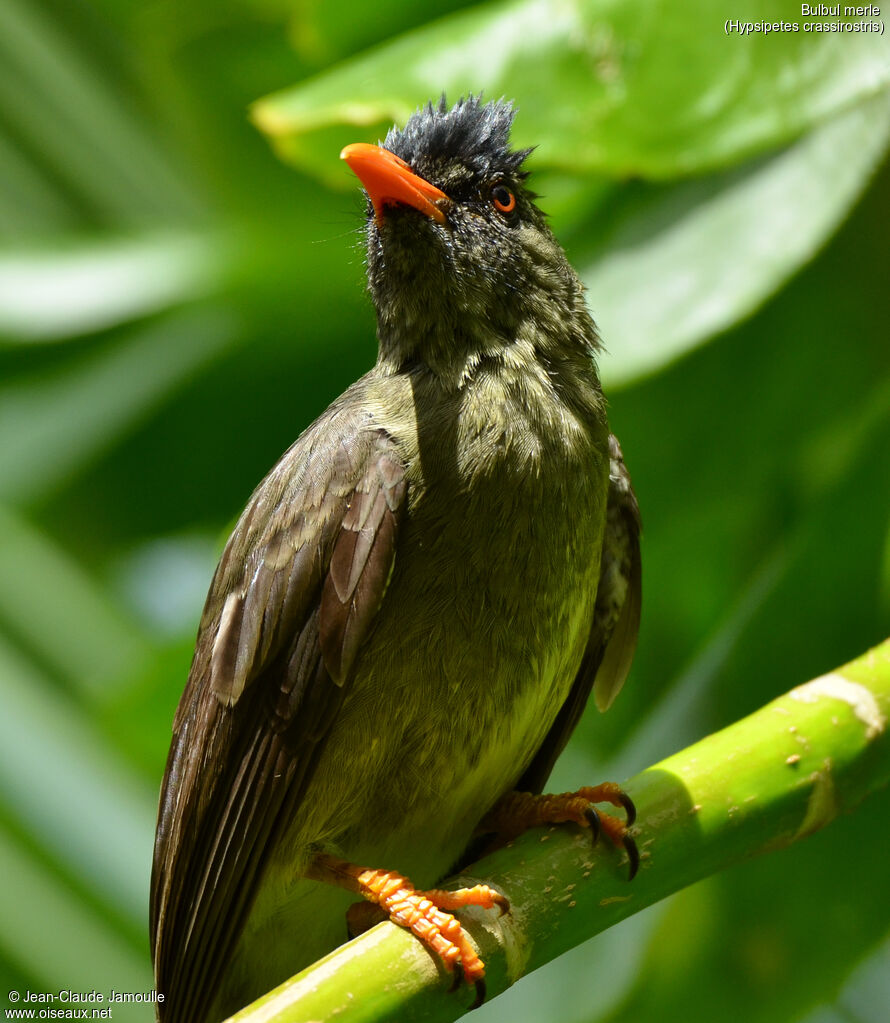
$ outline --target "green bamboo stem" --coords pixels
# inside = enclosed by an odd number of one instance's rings
[[[844,667],[796,688],[751,715],[629,779],[625,787],[637,805],[638,817],[634,832],[642,856],[638,876],[628,884],[626,857],[602,846],[591,848],[589,833],[567,826],[531,831],[444,885],[449,887],[486,881],[507,894],[512,906],[508,915],[471,909],[461,914],[486,964],[489,999],[540,966],[614,924],[690,884],[749,857],[792,844],[824,826],[890,780],[890,644],[889,640]],[[465,989],[449,993],[446,973],[411,934],[386,921],[350,942],[232,1017],[240,1023],[306,1023],[336,1019],[338,1023],[452,1021],[468,1011],[473,993]]]

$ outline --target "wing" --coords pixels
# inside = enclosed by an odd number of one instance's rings
[[[641,609],[640,516],[638,506],[617,438],[610,434],[610,478],[606,522],[601,556],[600,575],[593,618],[587,646],[572,689],[537,754],[517,785],[519,791],[540,792],[580,718],[592,689],[597,707],[602,711],[608,709],[626,679],[635,652]]]
[[[194,1023],[206,1011],[250,908],[265,861],[279,831],[296,813],[329,728],[347,691],[352,664],[382,599],[392,568],[406,489],[403,466],[392,440],[344,406],[334,407],[301,437],[256,490],[225,548],[208,596],[188,682],[174,721],[174,735],[162,789],[152,877],[151,936],[157,988],[165,994],[161,1017],[165,1023]]]

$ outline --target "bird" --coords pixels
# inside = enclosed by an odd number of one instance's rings
[[[514,103],[471,96],[427,102],[377,145],[354,143],[340,154],[367,192],[364,226],[367,284],[376,314],[377,363],[303,432],[255,490],[224,548],[206,600],[186,687],[178,707],[160,800],[151,885],[151,941],[161,1023],[215,1023],[275,986],[346,940],[349,906],[364,899],[413,933],[484,998],[484,967],[454,913],[464,904],[509,912],[509,895],[488,886],[451,893],[432,887],[467,858],[480,835],[510,835],[550,819],[603,828],[636,870],[632,801],[611,782],[555,797],[539,794],[592,693],[600,711],[609,707],[629,672],[641,617],[640,512],[619,443],[611,433],[596,362],[601,345],[583,287],[528,186],[527,150],[511,146]],[[595,809],[597,801],[625,807],[626,819]]]

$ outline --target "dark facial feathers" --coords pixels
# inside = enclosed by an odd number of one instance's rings
[[[596,332],[584,302],[583,288],[526,185],[523,163],[530,151],[509,146],[514,107],[506,100],[484,102],[472,95],[448,107],[445,96],[416,110],[402,130],[393,127],[382,144],[418,175],[445,193],[443,224],[406,204],[387,205],[381,218],[368,203],[367,240],[368,284],[377,312],[380,361],[395,372],[416,363],[457,385],[468,378],[480,358],[500,358],[522,337],[542,351],[554,346],[564,355],[568,336],[573,356],[586,363],[596,350]],[[509,197],[509,209],[497,203],[496,188]]]

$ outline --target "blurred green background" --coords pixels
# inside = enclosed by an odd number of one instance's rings
[[[148,991],[147,895],[156,802],[174,709],[188,669],[195,627],[225,529],[264,473],[301,430],[375,359],[373,315],[363,284],[360,190],[336,156],[345,142],[375,139],[427,98],[481,90],[517,101],[516,142],[536,145],[534,186],[584,280],[607,347],[601,370],[644,515],[644,617],[636,668],[610,715],[588,714],[552,778],[555,790],[634,771],[861,652],[890,633],[890,165],[890,43],[880,34],[805,31],[799,4],[640,0],[438,4],[435,21],[409,0],[341,0],[1,0],[0,22],[0,991]],[[474,1016],[481,1023],[612,1023],[715,1019],[879,1023],[890,1005],[890,792],[797,847],[727,872],[637,916],[522,982]],[[798,30],[725,34],[724,18],[797,22]],[[145,1007],[118,1007],[115,1020],[149,1020]]]

